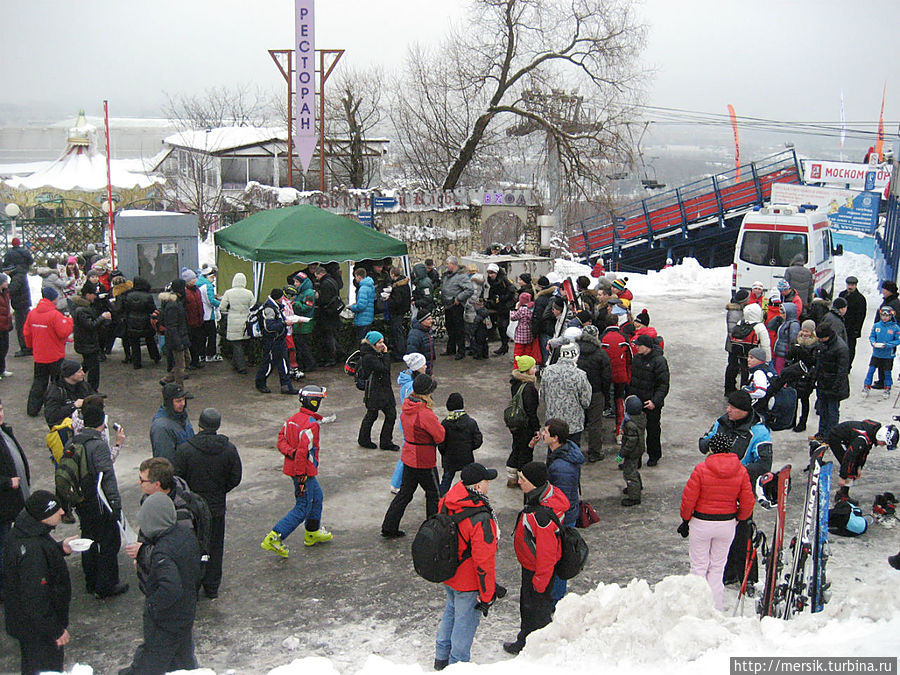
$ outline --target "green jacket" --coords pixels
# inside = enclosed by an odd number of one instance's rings
[[[298,293],[293,302],[293,308],[295,315],[309,318],[310,322],[301,322],[294,324],[293,331],[294,334],[308,335],[313,332],[314,323],[313,319],[315,306],[315,292],[311,280],[307,278],[303,280]]]

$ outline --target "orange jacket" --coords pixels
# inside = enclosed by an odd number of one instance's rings
[[[280,452],[285,456],[283,468],[283,474],[294,477],[301,475],[316,476],[318,472],[319,438],[319,421],[323,418],[319,414],[302,409],[286,421],[279,432],[277,446]]]
[[[64,358],[66,340],[72,332],[73,326],[73,319],[64,315],[58,310],[55,303],[43,297],[32,310],[28,313],[23,330],[26,346],[33,350],[33,362],[43,364],[56,362]]]
[[[747,471],[736,454],[732,452],[709,454],[704,461],[695,467],[683,491],[680,512],[682,520],[688,520],[696,514],[700,519],[713,520],[726,520],[736,516],[738,520],[745,520],[751,516],[755,504],[755,500]]]
[[[458,522],[458,554],[461,561],[454,576],[443,583],[460,592],[478,591],[479,599],[488,603],[493,600],[495,589],[495,559],[497,548],[498,527],[496,522],[488,512],[482,512]],[[482,496],[470,491],[461,482],[457,482],[439,502],[439,512],[458,513],[464,509],[481,506],[486,504]],[[470,555],[463,560],[468,551]]]

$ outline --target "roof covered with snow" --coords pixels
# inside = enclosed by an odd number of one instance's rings
[[[186,130],[164,138],[164,143],[170,146],[181,147],[211,153],[216,153],[237,148],[263,144],[274,141],[287,142],[288,138],[286,129],[282,127],[220,127],[206,130]]]

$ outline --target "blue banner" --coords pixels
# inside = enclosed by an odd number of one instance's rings
[[[831,223],[836,229],[863,232],[869,234],[873,234],[877,226],[880,201],[879,193],[869,192],[856,193],[852,198],[848,197],[840,203],[838,199],[833,199],[826,208],[826,212]]]

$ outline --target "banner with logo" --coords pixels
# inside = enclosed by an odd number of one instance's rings
[[[795,204],[793,205],[809,204],[816,205],[819,211],[825,213],[834,228],[839,230],[863,232],[871,235],[877,227],[880,198],[878,193],[779,183],[773,183],[771,197],[772,203]]]
[[[850,189],[875,191],[882,192],[890,181],[892,170],[892,164],[870,165],[861,163],[841,162],[817,160],[802,160],[803,176],[804,183],[823,183],[827,185],[844,187]]]

